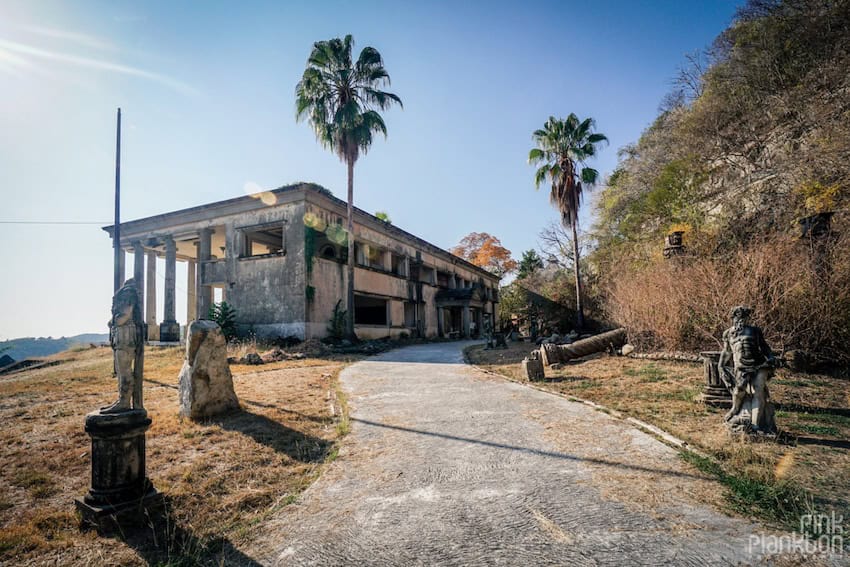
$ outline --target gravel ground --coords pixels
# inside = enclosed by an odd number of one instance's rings
[[[340,376],[349,398],[352,430],[338,459],[298,502],[264,525],[249,554],[265,565],[718,565],[759,563],[763,558],[747,549],[751,534],[763,532],[756,524],[726,516],[692,497],[718,491],[718,487],[682,462],[673,449],[618,420],[582,405],[514,383],[495,379],[462,363],[462,349],[471,343],[456,342],[414,346],[385,353],[350,366]]]

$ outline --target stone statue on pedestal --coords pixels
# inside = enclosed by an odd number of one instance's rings
[[[483,315],[483,335],[486,341],[486,349],[490,349],[494,348],[493,330],[492,327],[491,316],[488,312]]]
[[[110,326],[110,340],[113,350],[114,368],[118,381],[118,401],[86,416],[85,430],[91,439],[91,487],[85,496],[75,501],[85,524],[109,531],[125,524],[143,522],[150,511],[162,506],[162,496],[154,488],[145,473],[146,456],[145,434],[152,422],[142,404],[142,388],[145,326],[141,316],[139,295],[134,280],[130,279],[114,294]]]
[[[114,296],[112,306],[112,317],[109,323],[110,335],[110,343],[113,350],[114,367],[118,382],[118,400],[112,404],[101,408],[103,414],[119,413],[132,409],[143,410],[142,395],[142,367],[144,340],[144,323],[139,302],[139,296],[134,280],[129,278]]]
[[[777,365],[774,355],[764,338],[760,328],[749,324],[749,319],[753,310],[744,306],[733,307],[731,314],[733,326],[723,332],[723,348],[718,361],[718,372],[732,395],[732,407],[725,417],[725,421],[734,432],[774,434],[776,430],[773,405],[770,401],[767,383],[773,374],[773,370]]]

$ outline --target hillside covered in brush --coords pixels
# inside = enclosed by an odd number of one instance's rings
[[[598,278],[606,318],[627,326],[644,344],[669,348],[707,348],[715,345],[728,321],[728,308],[737,303],[750,303],[777,349],[801,349],[817,357],[848,361],[844,346],[850,339],[850,245],[847,210],[850,184],[850,0],[750,0],[738,13],[732,24],[705,51],[690,55],[675,80],[674,90],[662,101],[660,114],[637,142],[620,150],[620,162],[596,200],[597,223],[592,234],[597,244],[587,266]],[[687,255],[671,261],[662,259],[663,237],[676,229],[684,232]],[[802,238],[801,221],[817,213],[832,213],[829,234]]]

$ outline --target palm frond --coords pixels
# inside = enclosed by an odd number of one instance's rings
[[[595,185],[599,177],[599,172],[595,169],[588,167],[584,167],[581,171],[581,179],[583,184],[590,186]]]
[[[562,220],[567,226],[577,221],[585,187],[592,187],[600,177],[597,170],[587,167],[577,167],[596,154],[598,145],[608,140],[603,134],[594,133],[595,123],[591,117],[581,121],[573,112],[564,119],[557,119],[551,115],[542,128],[534,131],[532,137],[537,146],[529,151],[528,162],[539,166],[534,175],[535,186],[539,187],[547,178],[551,181],[550,202],[560,212]]]
[[[374,133],[381,133],[386,136],[386,125],[376,110],[385,110],[396,104],[403,107],[401,100],[396,94],[380,90],[381,86],[390,83],[389,75],[384,67],[380,53],[372,47],[366,47],[360,52],[356,62],[352,62],[353,39],[350,34],[342,38],[335,38],[314,43],[301,79],[296,86],[295,118],[299,121],[306,118],[312,127],[319,142],[347,161],[356,161],[361,152],[365,153],[371,145]]]
[[[534,148],[529,151],[528,162],[531,164],[537,163],[545,159],[546,153],[542,149],[538,148]]]

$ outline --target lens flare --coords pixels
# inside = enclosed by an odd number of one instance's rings
[[[265,206],[273,206],[277,204],[277,197],[272,191],[264,190],[259,184],[249,181],[244,184],[243,188],[246,194],[253,198],[260,200]]]
[[[326,230],[326,234],[329,240],[340,246],[347,246],[347,231],[338,225],[329,225]]]
[[[790,469],[793,465],[794,461],[794,457],[793,453],[789,451],[782,456],[779,460],[775,468],[775,476],[777,479],[781,479],[785,477]]]

